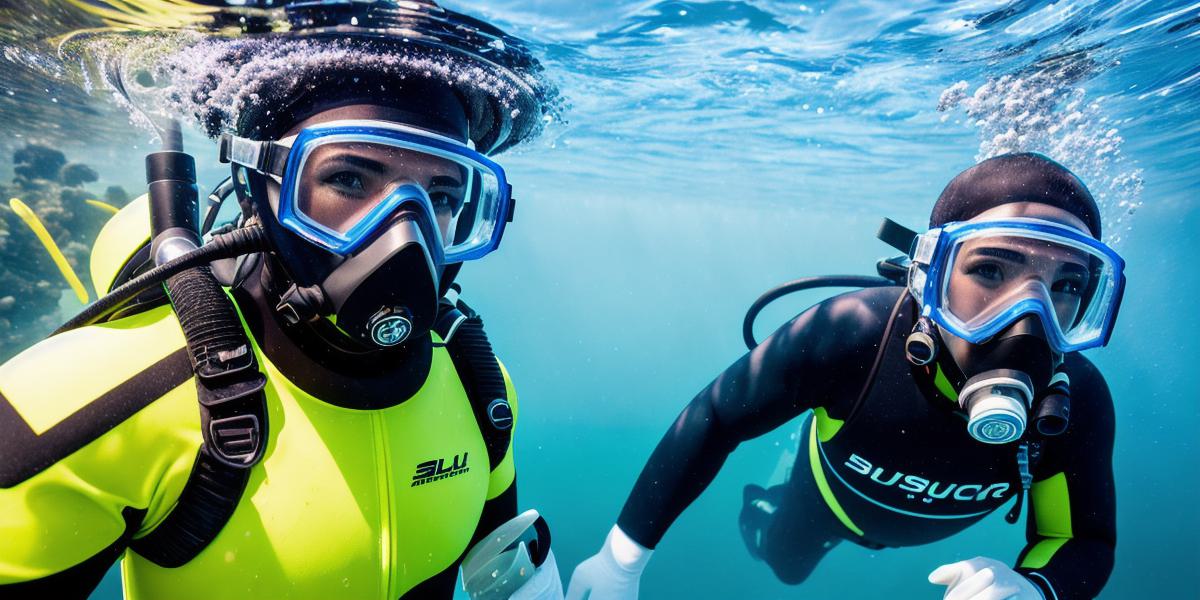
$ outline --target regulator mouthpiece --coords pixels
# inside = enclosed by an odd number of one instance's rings
[[[1027,426],[1027,413],[1033,394],[1033,387],[1030,377],[1023,372],[1009,369],[995,369],[984,372],[969,379],[959,394],[959,406],[967,412],[969,418],[967,428],[970,435],[980,442],[991,444],[1003,444],[1012,442],[1021,438]]]

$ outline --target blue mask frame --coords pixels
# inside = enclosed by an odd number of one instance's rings
[[[414,184],[402,184],[343,233],[320,224],[298,209],[297,198],[305,158],[313,149],[331,141],[357,141],[387,145],[427,153],[466,167],[471,173],[480,172],[494,179],[495,194],[471,221],[484,229],[461,243],[450,246],[440,242],[434,253],[442,255],[442,264],[448,264],[479,259],[498,248],[507,223],[512,220],[514,204],[505,172],[501,166],[462,142],[430,132],[382,121],[336,121],[305,128],[292,141],[263,142],[230,136],[222,136],[221,159],[243,165],[262,173],[282,178],[276,217],[284,227],[312,243],[338,255],[352,254],[374,235],[401,206],[408,205],[423,212],[431,222],[436,222],[431,200],[424,189]],[[432,227],[439,241],[443,242],[437,227]]]
[[[1039,219],[1014,218],[1002,220],[950,223],[918,236],[911,258],[908,288],[921,305],[921,315],[930,318],[947,331],[974,344],[984,343],[1024,316],[1032,313],[1040,319],[1052,347],[1061,354],[1105,346],[1110,339],[1123,297],[1125,285],[1124,260],[1110,247],[1071,227]],[[1108,272],[1105,279],[1096,288],[1092,302],[1099,302],[1090,334],[1084,337],[1072,336],[1062,330],[1054,307],[1042,299],[1025,298],[1009,306],[978,327],[968,328],[945,308],[947,281],[952,254],[964,238],[986,230],[1003,230],[1008,234],[1019,235],[1023,232],[1036,239],[1061,243],[1085,251],[1091,256],[1098,259]]]

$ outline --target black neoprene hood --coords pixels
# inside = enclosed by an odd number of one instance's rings
[[[1065,167],[1041,154],[1033,153],[1015,153],[998,156],[981,162],[957,175],[945,188],[934,205],[929,224],[931,228],[939,227],[947,223],[968,220],[996,206],[1019,202],[1036,202],[1060,208],[1076,216],[1086,224],[1093,237],[1099,239],[1102,232],[1100,213],[1097,203],[1082,181]]]

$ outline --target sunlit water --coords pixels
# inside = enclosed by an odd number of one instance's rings
[[[1129,289],[1111,347],[1089,353],[1109,380],[1117,407],[1118,547],[1116,569],[1103,597],[1189,598],[1200,596],[1190,577],[1200,563],[1200,466],[1194,432],[1200,429],[1195,357],[1200,355],[1197,323],[1200,166],[1200,4],[1185,2],[978,1],[972,2],[601,2],[495,0],[445,3],[531,41],[567,104],[539,141],[500,157],[517,189],[518,214],[501,250],[463,271],[467,299],[485,316],[493,342],[514,377],[522,401],[518,452],[522,505],[540,508],[555,529],[554,547],[566,579],[574,565],[597,550],[649,452],[683,405],[741,352],[740,323],[744,309],[764,288],[797,276],[837,272],[866,273],[890,250],[872,237],[881,216],[919,227],[946,180],[978,159],[1016,149],[1043,151],[1081,174],[1104,204],[1108,237],[1128,259]],[[664,538],[643,579],[643,598],[940,598],[924,577],[936,565],[982,554],[1010,561],[1023,545],[1023,531],[996,515],[953,539],[917,548],[874,552],[844,544],[835,549],[803,587],[785,587],[744,551],[735,524],[743,484],[765,482],[796,430],[794,422],[737,449],[713,485]],[[95,190],[114,182],[138,190],[142,158],[154,138],[111,111],[102,88],[89,96],[71,90],[63,66],[27,40],[37,21],[0,36],[6,62],[0,80],[2,158],[29,139],[51,144],[100,171]],[[760,320],[777,324],[822,297],[816,293],[778,303]],[[205,138],[190,135],[206,183],[224,177]],[[61,4],[45,8],[56,24],[76,18]],[[111,576],[96,597],[116,597],[119,584]]]

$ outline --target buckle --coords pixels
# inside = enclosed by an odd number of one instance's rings
[[[260,460],[265,449],[262,444],[264,429],[266,425],[266,408],[264,390],[267,378],[255,368],[249,376],[217,386],[211,386],[208,381],[201,378],[197,387],[203,427],[202,432],[206,446],[215,459],[233,468],[248,468]]]
[[[212,441],[210,449],[219,460],[232,462],[237,466],[248,466],[254,463],[260,451],[261,435],[261,425],[255,414],[246,414],[212,420],[209,424],[209,436]]]

